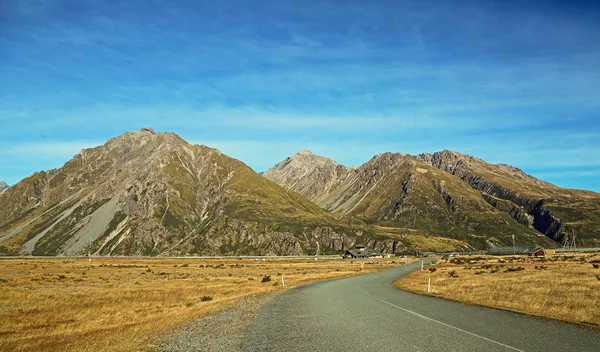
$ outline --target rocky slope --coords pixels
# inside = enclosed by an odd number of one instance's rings
[[[310,151],[304,150],[294,156],[285,159],[263,174],[267,178],[278,184],[302,194],[314,202],[320,203],[329,192],[339,185],[341,181],[345,179],[351,171],[351,169],[337,163],[331,159],[313,154]]]
[[[513,234],[517,236],[519,244],[540,244],[548,246],[558,246],[565,224],[585,224],[588,219],[600,219],[597,203],[600,195],[590,192],[566,190],[534,178],[515,168],[507,165],[491,165],[479,159],[452,152],[414,156],[389,153],[380,154],[361,166],[333,176],[313,171],[305,172],[301,170],[321,170],[320,166],[295,162],[296,156],[289,158],[265,173],[266,177],[305,195],[325,209],[345,219],[355,218],[384,229],[388,232],[411,229],[420,234],[439,236],[460,240],[476,248],[486,248],[492,245],[511,245]],[[595,245],[600,235],[592,230],[590,236],[581,236],[580,245]],[[567,200],[571,205],[568,210],[559,208],[558,204],[566,204]],[[585,209],[576,209],[575,204],[585,204]],[[310,159],[315,164],[319,157],[314,156]],[[556,216],[560,212],[563,220]],[[301,180],[294,175],[301,175]]]
[[[346,225],[298,193],[286,189],[257,174],[243,163],[206,146],[191,145],[172,133],[155,133],[149,128],[112,138],[105,145],[82,151],[60,169],[39,172],[23,180],[0,195],[0,254],[63,255],[93,254],[104,255],[198,255],[231,254],[293,255],[314,253],[319,245],[322,254],[336,252],[360,242],[384,251],[392,251],[397,243],[393,240],[380,237],[362,225]]]
[[[5,190],[9,188],[8,184],[6,182],[2,181],[0,183],[0,194],[4,192]]]
[[[562,242],[566,233],[575,233],[578,237],[578,243],[583,246],[600,246],[600,227],[597,223],[600,219],[600,194],[594,192],[561,188],[528,175],[521,170],[508,165],[494,165],[474,157],[447,150],[432,154],[420,154],[417,158],[435,167],[458,177],[471,187],[481,192],[487,201],[498,209],[509,213],[516,218],[530,217],[531,225],[538,231],[558,242]]]

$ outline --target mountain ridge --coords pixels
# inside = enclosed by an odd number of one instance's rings
[[[182,255],[294,255],[314,253],[338,253],[359,243],[389,253],[412,249],[444,251],[481,249],[511,244],[513,234],[520,244],[558,246],[567,232],[578,231],[581,244],[600,245],[594,223],[600,216],[600,195],[590,191],[567,190],[537,179],[512,166],[488,163],[481,159],[451,151],[413,156],[401,153],[380,153],[359,167],[348,167],[304,149],[259,175],[244,163],[207,146],[190,144],[174,133],[142,128],[110,139],[103,145],[83,150],[59,168],[35,173],[0,193],[0,255],[138,255],[159,256]]]
[[[583,244],[594,246],[600,245],[600,229],[595,225],[600,218],[600,194],[591,191],[563,188],[538,179],[525,173],[520,169],[504,164],[490,164],[480,159],[454,152],[442,151],[429,156],[422,154],[416,157],[430,161],[433,166],[457,176],[470,186],[486,195],[512,203],[513,208],[520,207],[533,217],[533,227],[540,232],[558,242],[562,242],[568,233],[577,232]]]
[[[142,129],[111,138],[102,146],[83,150],[61,168],[36,173],[13,186],[0,196],[0,252],[5,254],[40,255],[77,255],[89,253],[112,255],[261,254],[266,255],[315,253],[318,242],[325,253],[344,250],[359,241],[391,252],[394,240],[379,238],[361,227],[341,222],[301,195],[286,189],[257,174],[245,164],[207,146],[189,144],[174,133],[156,133],[152,130]]]
[[[593,218],[600,219],[600,194],[589,191],[580,191],[561,188],[527,174],[518,168],[504,164],[490,164],[481,159],[449,150],[431,154],[426,153],[415,156],[399,153],[380,153],[343,177],[332,180],[322,179],[322,174],[293,169],[302,167],[302,163],[294,163],[295,156],[283,164],[279,163],[263,174],[283,186],[299,192],[329,211],[346,216],[358,217],[368,222],[403,228],[418,229],[417,220],[427,213],[427,222],[443,225],[442,235],[465,240],[464,235],[495,237],[502,243],[509,244],[506,237],[501,234],[524,234],[528,236],[545,235],[556,245],[562,241],[568,230],[582,231],[581,242],[591,245],[599,244],[600,231],[589,221],[583,226],[573,228],[573,224],[581,223],[587,214],[572,207],[570,214],[556,206],[548,206],[549,197],[568,199],[588,199],[589,211]],[[301,174],[303,184],[314,184],[313,188],[306,189],[296,186],[297,178]],[[470,243],[479,247],[492,245],[469,239]],[[324,188],[319,186],[334,181],[334,187]],[[406,217],[406,213],[413,212],[413,224]],[[444,201],[450,211],[444,212]],[[312,170],[316,167],[310,165],[304,169]],[[412,197],[411,193],[420,193],[419,197]],[[425,231],[430,234],[434,229],[430,228]],[[465,228],[460,235],[460,226]],[[316,182],[313,177],[321,177]],[[431,209],[439,209],[435,214]]]

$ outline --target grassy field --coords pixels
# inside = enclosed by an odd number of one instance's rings
[[[466,303],[492,307],[581,324],[600,328],[600,254],[578,254],[576,255],[555,255],[544,258],[532,258],[523,256],[507,257],[456,257],[449,260],[440,260],[435,264],[426,267],[424,271],[415,272],[393,283],[397,288],[416,293],[427,294],[427,280],[431,278],[431,295],[459,301]]]
[[[250,259],[128,259],[106,258],[83,259],[47,258],[28,258],[24,259],[0,259],[0,351],[132,351],[145,349],[157,334],[177,327],[193,319],[219,311],[233,304],[236,300],[255,294],[280,292],[307,282],[355,275],[386,269],[402,263],[407,259],[381,260],[365,265],[362,271],[359,262],[338,260],[276,259],[257,261]],[[285,275],[285,288],[281,286],[281,275]]]

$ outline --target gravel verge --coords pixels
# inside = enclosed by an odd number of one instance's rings
[[[223,311],[194,321],[182,327],[159,336],[150,351],[170,352],[179,351],[213,351],[218,352],[237,351],[241,350],[246,330],[255,319],[262,306],[274,298],[275,294],[263,294],[242,299],[233,306]]]

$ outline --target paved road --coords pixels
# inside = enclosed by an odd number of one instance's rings
[[[600,332],[570,324],[563,323],[487,308],[466,305],[455,302],[407,293],[393,288],[390,284],[397,278],[419,268],[420,264],[412,264],[404,267],[362,276],[312,284],[295,289],[277,297],[261,310],[255,323],[246,334],[243,351],[433,351],[600,351]]]

